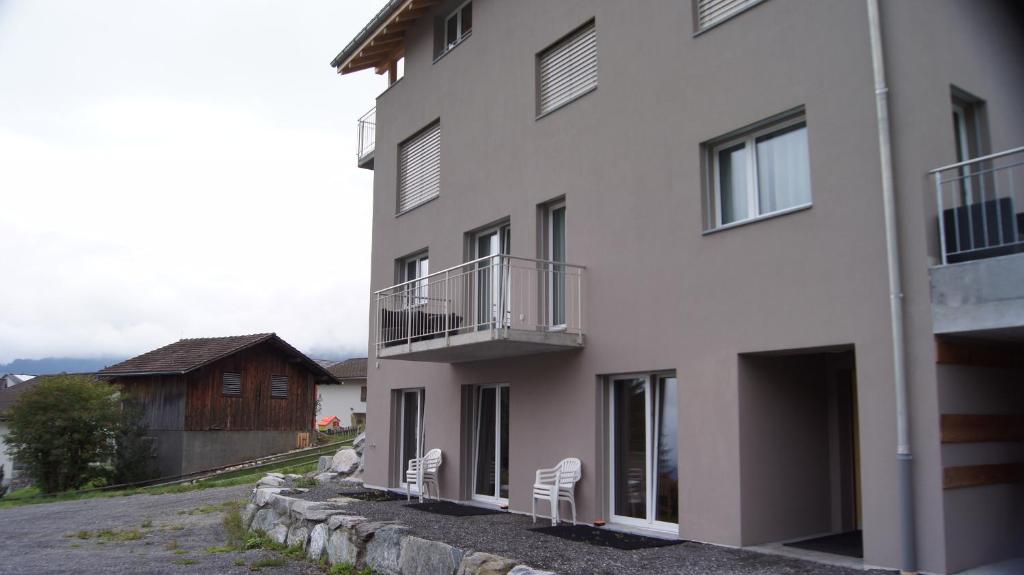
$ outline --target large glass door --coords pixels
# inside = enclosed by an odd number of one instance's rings
[[[507,299],[505,291],[507,284],[505,277],[509,271],[502,259],[494,257],[477,263],[476,283],[477,303],[477,324],[482,330],[491,326],[502,327],[508,316],[507,304],[502,303]],[[475,260],[489,256],[509,254],[510,236],[510,229],[507,224],[477,234],[474,244]]]
[[[672,532],[677,532],[678,526],[677,381],[674,376],[654,374],[614,377],[610,384],[610,424],[611,500],[612,520],[617,523]]]
[[[409,461],[414,458],[422,457],[423,451],[423,389],[400,391],[399,405],[400,413],[400,430],[399,455],[401,479],[400,483],[402,487],[406,487],[406,471],[409,466]],[[415,485],[411,486],[415,489]]]
[[[507,503],[509,495],[509,460],[508,456],[509,434],[509,385],[489,385],[479,387],[477,395],[476,416],[474,441],[475,445],[474,462],[474,487],[473,498],[498,503]]]
[[[563,264],[566,260],[565,237],[565,217],[566,211],[564,202],[551,206],[548,210],[548,257],[551,262],[551,277],[549,283],[549,309],[550,325],[552,329],[564,329],[566,325],[566,268]]]

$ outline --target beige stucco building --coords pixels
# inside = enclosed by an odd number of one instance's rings
[[[375,170],[366,480],[370,485],[399,487],[408,458],[429,448],[442,449],[441,496],[529,512],[534,471],[573,456],[584,462],[575,497],[582,522],[744,548],[844,532],[862,535],[863,564],[946,574],[1024,554],[1024,436],[1024,168],[1024,11],[1012,1],[882,0],[874,63],[869,0],[707,0],[622,2],[615,0],[393,0],[331,63],[341,74],[374,68],[392,80],[360,125],[359,165]],[[901,503],[897,391],[905,374],[908,433],[909,507]],[[892,227],[887,227],[884,188],[893,192]],[[901,508],[912,508],[911,531],[901,531]],[[890,130],[878,121],[881,104],[887,105]]]

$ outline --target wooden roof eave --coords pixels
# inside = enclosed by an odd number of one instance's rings
[[[404,54],[405,31],[431,10],[441,0],[408,0],[400,7],[384,22],[355,50],[337,65],[336,69],[339,74],[346,74],[373,67],[379,75],[387,71],[391,64]]]

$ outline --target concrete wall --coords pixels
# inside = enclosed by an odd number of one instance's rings
[[[182,456],[181,473],[188,473],[228,465],[263,456],[282,453],[297,448],[297,432],[293,431],[182,431]]]
[[[990,330],[1002,330],[1019,331],[1024,324],[1024,253],[936,267],[930,270],[933,318],[935,332],[941,334],[975,332]]]
[[[946,522],[949,569],[955,571],[998,559],[1020,556],[1024,550],[1024,485],[1017,483],[945,490],[942,497],[947,516],[954,519]],[[939,365],[937,371],[942,413],[991,414],[1024,414],[1024,371],[1000,368],[951,365]],[[974,465],[1024,462],[1024,444],[1019,442],[943,444],[942,461],[944,466]]]
[[[456,499],[466,492],[461,417],[462,385],[510,383],[512,510],[527,510],[533,472],[571,454],[584,460],[584,475],[576,493],[583,521],[605,516],[602,404],[598,381],[602,374],[674,369],[679,379],[680,537],[743,545],[739,353],[850,344],[856,347],[866,564],[896,567],[898,556],[895,414],[875,108],[864,3],[839,0],[768,0],[703,34],[694,36],[690,3],[659,0],[639,5],[613,1],[475,1],[473,36],[435,63],[430,16],[409,32],[404,78],[377,100],[372,275],[372,290],[393,285],[395,259],[428,247],[434,271],[464,261],[464,232],[509,217],[513,255],[538,256],[537,205],[564,196],[567,207],[567,260],[586,266],[586,349],[579,352],[459,365],[383,361],[375,368],[371,346],[366,481],[378,485],[393,483],[390,396],[395,389],[425,387],[426,446],[443,448],[442,495]],[[929,201],[925,171],[952,160],[949,83],[989,98],[993,147],[1010,145],[1020,130],[1022,74],[1010,74],[1020,41],[998,3],[908,1],[882,5],[892,84],[894,134],[906,297],[921,569],[946,572],[934,357],[927,265],[934,254],[934,207]],[[813,208],[708,235],[703,234],[701,143],[800,105],[807,114]],[[600,84],[594,92],[539,121],[535,119],[535,54],[589,19],[596,18]],[[396,218],[397,144],[439,117],[441,121],[441,197]]]
[[[366,385],[366,380],[351,380],[336,384],[321,384],[317,387],[320,398],[320,409],[316,416],[317,420],[327,416],[337,416],[341,421],[342,426],[347,427],[354,425],[353,413],[366,413],[367,403],[361,400],[361,388]]]

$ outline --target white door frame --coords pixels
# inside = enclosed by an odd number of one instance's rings
[[[563,287],[561,302],[563,318],[563,323],[555,324],[555,307],[556,297],[555,293],[556,277],[556,264],[552,263],[549,267],[551,273],[548,283],[548,309],[549,331],[561,331],[566,329],[568,320],[568,305],[567,298],[568,279],[565,273],[567,268],[563,265],[561,270]],[[554,248],[555,244],[554,223],[554,214],[556,210],[563,210],[562,230],[563,234],[562,241],[563,248],[566,252],[563,256],[561,263],[567,262],[566,235],[567,212],[565,200],[552,203],[547,209],[546,225],[547,229],[547,244],[546,254],[548,260],[554,262],[555,258]]]
[[[611,523],[623,526],[661,532],[678,535],[679,524],[656,520],[656,486],[657,474],[656,463],[658,444],[658,433],[659,425],[657,408],[660,394],[657,383],[660,377],[669,378],[667,373],[641,373],[612,376],[608,378],[609,408],[608,414],[609,428],[609,467],[608,471],[609,483],[609,515]],[[633,379],[644,380],[645,423],[645,447],[646,451],[645,464],[646,508],[645,519],[615,515],[615,474],[616,470],[615,451],[615,420],[614,416],[615,404],[614,386],[616,381],[629,380]]]
[[[418,426],[416,440],[416,458],[422,457],[423,453],[424,428],[423,421],[423,408],[425,391],[422,387],[415,389],[403,389],[400,394],[399,437],[400,487],[404,489],[408,487],[412,492],[418,494],[417,484],[407,484],[406,479],[405,435],[405,423],[406,395],[415,395],[417,412],[416,421]]]
[[[474,428],[471,499],[478,501],[500,505],[508,505],[509,498],[501,497],[501,461],[502,457],[501,442],[502,416],[501,411],[501,390],[510,386],[506,383],[500,384],[488,384],[476,386],[476,406]],[[483,397],[483,389],[495,389],[495,483],[493,495],[476,494],[479,451],[479,443]],[[512,398],[509,391],[509,403]]]
[[[477,316],[475,324],[478,330],[485,327],[494,328],[501,328],[509,312],[507,308],[504,314],[498,314],[499,307],[509,307],[498,303],[505,299],[503,290],[507,288],[500,257],[496,263],[493,258],[486,263],[482,262],[477,264],[474,277],[474,289],[476,296],[476,303],[474,312]],[[510,254],[510,223],[504,223],[482,230],[473,234],[472,250],[474,260],[484,257],[480,252],[480,239],[490,236],[494,236],[489,248],[494,251],[486,256],[505,255]],[[482,293],[480,289],[480,276],[483,272],[489,275],[489,311],[485,322],[484,317],[480,317],[482,305]]]

